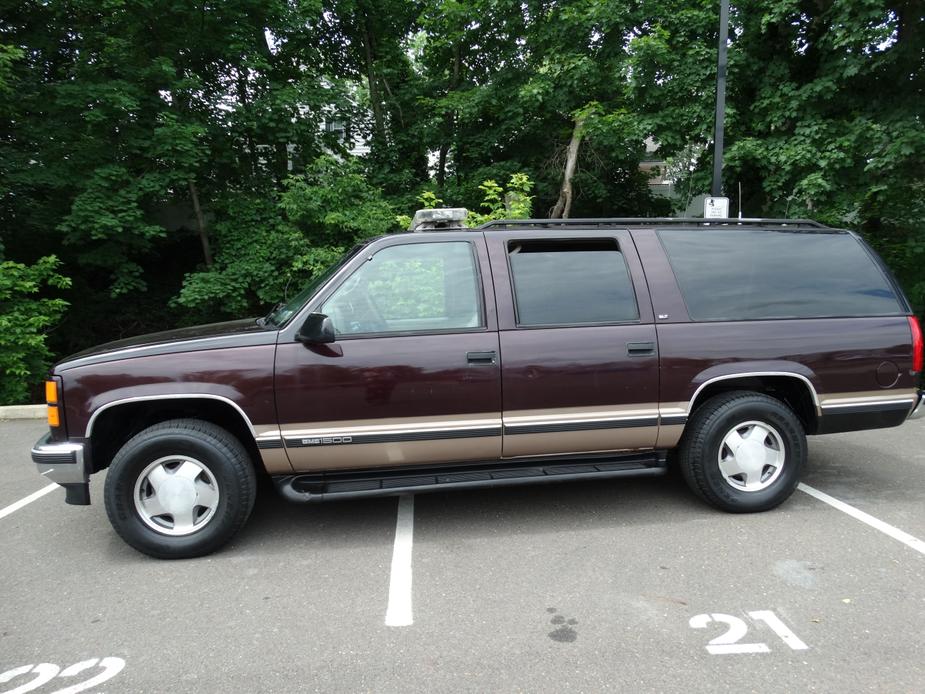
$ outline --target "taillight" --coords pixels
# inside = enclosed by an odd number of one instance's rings
[[[923,345],[923,334],[918,318],[910,315],[909,320],[912,336],[913,349],[912,370],[915,374],[923,371],[923,361],[925,361],[925,345]]]

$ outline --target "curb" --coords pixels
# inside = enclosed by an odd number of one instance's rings
[[[37,420],[46,418],[47,405],[17,405],[15,406],[0,406],[0,421],[19,420]]]

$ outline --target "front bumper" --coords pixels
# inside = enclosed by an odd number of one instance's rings
[[[919,391],[917,401],[912,410],[908,418],[909,419],[917,419],[925,417],[925,391]]]
[[[31,451],[31,456],[41,475],[65,488],[66,492],[66,503],[80,505],[89,505],[89,472],[87,468],[83,444],[67,442],[53,442],[49,433],[36,442]]]

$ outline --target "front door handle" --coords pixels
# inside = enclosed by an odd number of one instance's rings
[[[627,356],[646,356],[655,354],[655,342],[628,342],[626,345],[626,350]]]
[[[496,361],[496,351],[477,351],[475,352],[467,352],[467,361],[469,364],[480,365],[493,365]]]

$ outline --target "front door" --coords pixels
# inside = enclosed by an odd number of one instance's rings
[[[496,460],[501,456],[501,398],[498,333],[484,241],[479,233],[447,233],[437,237],[396,236],[378,241],[352,261],[339,283],[312,301],[295,322],[301,322],[309,310],[330,316],[337,336],[335,343],[309,346],[295,340],[296,325],[281,332],[276,359],[276,399],[281,435],[289,460],[296,471]]]
[[[658,430],[658,365],[656,333],[644,275],[630,235],[624,231],[571,231],[558,237],[551,231],[486,232],[498,300],[503,392],[504,457],[641,450],[655,447]]]

